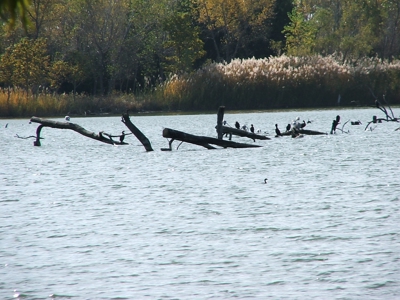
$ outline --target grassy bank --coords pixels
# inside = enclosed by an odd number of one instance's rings
[[[114,94],[102,97],[92,97],[87,95],[57,94],[48,94],[40,93],[37,95],[27,95],[23,90],[3,89],[0,92],[0,117],[5,118],[27,117],[36,116],[43,117],[72,115],[79,116],[109,114],[116,114],[120,115],[128,109],[133,112],[147,111],[152,110],[162,110],[156,103],[145,96],[137,97],[133,95],[121,94]]]
[[[377,59],[366,59],[349,62],[342,62],[339,57],[328,56],[296,57],[281,56],[262,59],[235,60],[230,63],[213,63],[191,74],[175,75],[149,93],[139,96],[128,94],[114,94],[104,97],[93,97],[85,95],[62,95],[43,93],[36,95],[27,95],[25,91],[18,89],[0,89],[0,117],[61,116],[68,114],[73,115],[98,114],[104,113],[120,114],[128,109],[133,112],[146,111],[216,111],[220,105],[224,105],[230,110],[237,110],[299,108],[313,108],[362,105],[372,106],[375,99],[386,100],[392,105],[400,105],[400,60],[388,62]]]

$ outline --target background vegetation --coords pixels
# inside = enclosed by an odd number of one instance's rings
[[[0,1],[0,12],[5,24],[0,29],[0,116],[17,116],[96,113],[102,112],[119,113],[127,109],[136,110],[213,110],[221,104],[231,109],[281,108],[290,107],[318,107],[338,105],[372,105],[375,99],[384,97],[393,104],[400,104],[399,82],[400,78],[400,2],[396,0],[188,0],[29,0]]]

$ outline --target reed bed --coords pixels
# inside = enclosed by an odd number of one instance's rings
[[[283,55],[279,57],[273,57],[262,59],[236,59],[228,63],[215,63],[208,65],[193,73],[173,76],[162,86],[158,95],[160,102],[172,109],[214,109],[220,105],[225,105],[232,109],[261,109],[313,107],[326,107],[356,103],[367,105],[384,94],[394,103],[400,103],[400,61],[387,62],[375,58],[342,62],[341,57],[329,56],[292,57]]]
[[[152,99],[146,96],[136,97],[131,94],[121,94],[117,93],[101,97],[93,97],[83,94],[71,95],[73,94],[40,93],[36,95],[27,95],[25,91],[20,89],[0,89],[0,117],[28,117],[35,116],[44,117],[72,115],[79,116],[89,116],[109,114],[121,114],[127,111],[136,112],[152,110],[161,110],[162,108]]]
[[[267,109],[329,107],[340,105],[373,105],[375,100],[383,97],[393,105],[400,104],[400,60],[388,62],[375,58],[366,58],[355,61],[345,61],[339,56],[326,56],[295,57],[282,55],[263,59],[236,59],[228,63],[211,63],[192,73],[175,75],[153,90],[139,96],[131,94],[114,93],[105,97],[93,97],[86,95],[51,94],[44,91],[36,95],[28,95],[21,89],[0,89],[0,117],[59,116],[67,114],[77,115],[110,113],[119,114],[128,110],[135,112],[141,111],[214,110],[223,104],[230,109]]]

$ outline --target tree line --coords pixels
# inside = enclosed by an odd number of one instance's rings
[[[339,53],[343,61],[351,61],[355,64],[368,56],[389,61],[400,58],[400,2],[396,0],[224,0],[38,0],[24,1],[20,0],[15,2],[27,3],[25,10],[1,9],[3,18],[15,20],[14,24],[5,22],[0,29],[0,86],[4,88],[19,88],[29,95],[50,92],[79,94],[83,93],[94,96],[110,95],[114,92],[137,95],[149,91],[163,83],[174,74],[190,74],[212,63],[229,63],[236,59],[276,57],[287,55],[302,57],[317,55],[327,56]],[[21,22],[14,14],[21,14]]]

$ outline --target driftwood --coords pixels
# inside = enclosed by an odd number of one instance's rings
[[[36,139],[36,136],[32,136],[22,137],[17,134],[14,136],[21,139],[27,139],[32,138]],[[45,139],[41,137],[40,137],[40,139]]]
[[[36,139],[34,142],[34,146],[41,146],[40,139],[41,139],[40,135],[42,127],[48,127],[62,129],[67,129],[75,131],[85,136],[99,141],[105,143],[115,145],[128,145],[124,142],[115,141],[112,139],[112,135],[103,132],[95,133],[87,130],[79,125],[73,123],[67,122],[62,122],[49,120],[36,117],[33,117],[29,120],[32,122],[42,124],[37,127],[36,133]]]
[[[199,136],[193,135],[183,132],[167,128],[164,128],[163,133],[164,138],[171,139],[169,142],[169,148],[162,148],[163,151],[168,151],[172,150],[172,143],[175,139],[180,141],[198,145],[204,147],[208,149],[217,149],[210,144],[216,145],[225,148],[251,148],[260,147],[262,146],[234,142],[230,141],[203,136]]]
[[[391,122],[398,122],[400,121],[396,118],[378,118],[375,116],[373,116],[373,120],[368,122],[364,130],[367,130],[370,124],[382,123],[382,121]]]
[[[231,140],[232,135],[234,135],[242,137],[246,137],[252,139],[253,139],[254,142],[256,139],[261,140],[270,140],[270,138],[266,136],[262,135],[260,135],[250,132],[241,129],[231,128],[233,127],[222,126],[222,133],[225,134],[229,135],[229,140]]]
[[[225,107],[224,106],[220,106],[217,115],[217,125],[216,127],[218,139],[222,140],[224,135],[229,135],[229,140],[233,139],[232,138],[232,135],[234,135],[242,137],[246,137],[251,138],[254,142],[256,139],[263,140],[267,140],[271,139],[265,136],[261,135],[260,135],[244,130],[234,128],[226,126],[223,125],[223,120]]]
[[[130,118],[128,112],[127,112],[122,115],[122,120],[121,120],[136,137],[142,144],[145,147],[146,151],[153,151],[150,141],[147,138],[130,120]]]
[[[223,139],[223,129],[222,131],[223,124],[222,126],[223,120],[225,107],[224,106],[220,106],[217,115],[217,125],[216,127],[218,139],[221,140]]]
[[[308,135],[326,135],[327,133],[312,130],[300,129],[299,129],[295,131],[299,134]],[[292,131],[291,130],[282,133],[283,136],[290,136],[292,135]]]

